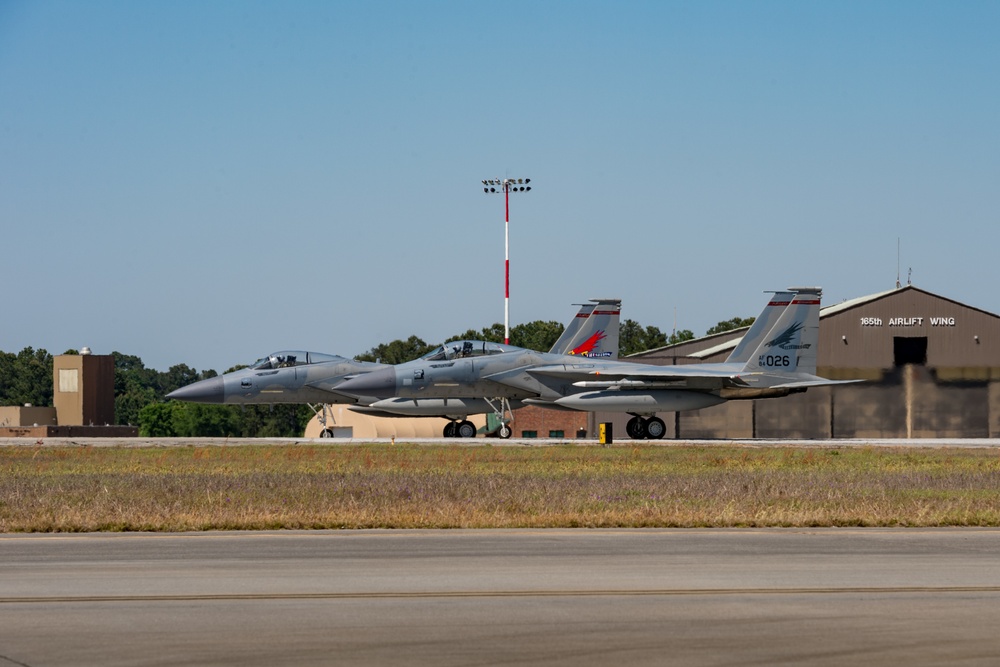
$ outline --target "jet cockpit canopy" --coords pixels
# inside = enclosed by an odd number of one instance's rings
[[[337,355],[303,351],[279,351],[268,355],[255,362],[250,368],[257,370],[266,370],[322,363],[344,361],[344,358]]]
[[[511,351],[517,349],[501,344],[484,341],[460,340],[446,343],[434,349],[420,358],[426,361],[438,361],[498,354]]]

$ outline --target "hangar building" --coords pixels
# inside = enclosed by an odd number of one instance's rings
[[[817,374],[832,379],[864,379],[863,383],[814,388],[782,398],[734,401],[695,411],[661,414],[668,427],[667,438],[914,438],[951,437],[974,438],[1000,437],[1000,316],[918,288],[907,286],[825,307],[821,312]],[[739,329],[630,356],[627,360],[661,365],[724,361],[746,329]],[[620,413],[596,413],[591,424],[611,421],[617,438],[623,437],[628,416]]]

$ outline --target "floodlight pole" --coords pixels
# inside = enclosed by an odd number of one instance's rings
[[[504,337],[504,343],[509,345],[509,193],[514,192],[526,192],[531,190],[529,184],[531,179],[520,179],[507,178],[503,179],[495,179],[483,180],[484,194],[497,193],[498,186],[505,196],[505,288],[504,321],[505,332]]]

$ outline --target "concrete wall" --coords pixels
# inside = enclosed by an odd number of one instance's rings
[[[697,411],[661,414],[668,426],[668,438],[675,437],[674,422],[678,423],[680,438],[794,438],[798,439],[845,438],[924,438],[947,437],[980,438],[1000,436],[1000,382],[940,382],[931,370],[916,365],[886,371],[881,381],[840,387],[822,387],[785,397],[750,401],[733,401]],[[628,415],[614,421],[621,421],[621,434]]]
[[[55,407],[39,407],[9,406],[0,408],[0,427],[11,427],[53,425],[57,424]]]
[[[96,438],[133,438],[138,436],[138,427],[130,426],[77,426],[34,426],[12,427],[0,427],[0,437],[11,438],[43,438],[47,437],[66,438],[91,437]]]

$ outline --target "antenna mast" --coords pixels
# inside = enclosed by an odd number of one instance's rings
[[[903,286],[899,283],[899,238],[897,235],[896,240],[896,290]]]

